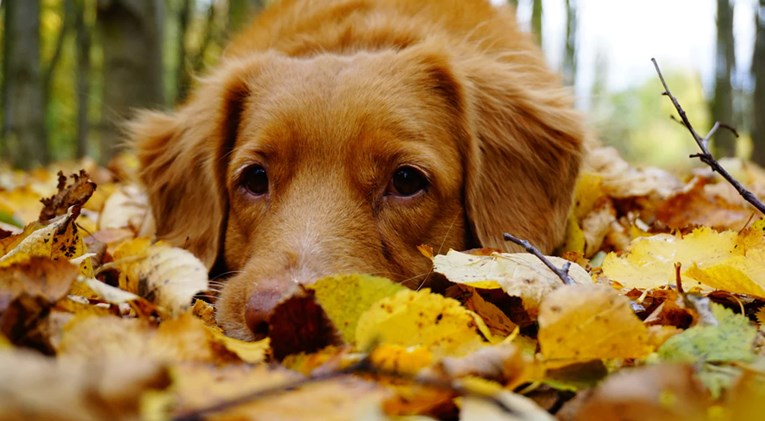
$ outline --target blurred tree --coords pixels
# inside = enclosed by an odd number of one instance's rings
[[[575,85],[577,65],[576,53],[577,25],[577,9],[576,0],[565,0],[566,14],[567,19],[566,24],[565,43],[565,47],[563,65],[563,73],[565,83],[571,86]]]
[[[235,32],[242,28],[247,23],[251,17],[253,15],[259,11],[267,4],[266,0],[228,0],[228,15],[229,23],[228,27],[230,31]]]
[[[3,112],[3,134],[11,163],[19,168],[29,168],[33,166],[47,163],[49,159],[45,130],[44,83],[40,57],[40,0],[13,0],[5,2],[4,41]]]
[[[90,130],[89,117],[89,103],[91,92],[90,80],[91,76],[91,26],[88,22],[88,2],[85,0],[74,0],[74,17],[76,52],[76,81],[77,119],[76,136],[77,140],[76,149],[76,155],[78,158],[86,155],[88,151],[88,142]]]
[[[752,159],[761,166],[765,166],[765,0],[759,0],[759,6],[755,15],[756,25],[756,38],[751,70],[755,85],[753,97],[752,128],[752,134],[753,150]]]
[[[717,30],[714,96],[711,103],[712,120],[731,125],[735,123],[734,117],[732,75],[735,67],[735,58],[733,28],[733,4],[728,0],[717,0]],[[728,130],[719,130],[714,137],[712,145],[718,156],[734,156],[736,151],[735,136]]]
[[[533,33],[536,37],[539,45],[542,45],[543,40],[542,17],[543,19],[543,4],[542,0],[532,0],[532,7],[531,28]]]
[[[97,22],[103,54],[103,75],[102,128],[99,160],[103,163],[108,162],[120,146],[120,122],[131,115],[136,108],[159,107],[164,105],[162,38],[163,10],[163,2],[154,0],[97,0]]]
[[[178,20],[177,51],[176,93],[175,102],[179,103],[186,97],[191,84],[191,64],[189,60],[187,35],[189,30],[189,26],[193,18],[193,13],[195,6],[195,0],[181,0],[180,6],[178,12]]]

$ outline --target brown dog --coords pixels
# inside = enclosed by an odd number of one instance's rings
[[[172,114],[144,113],[130,128],[142,167],[140,175],[148,190],[160,238],[191,250],[211,268],[216,263],[235,274],[225,284],[217,306],[219,324],[232,336],[249,340],[266,334],[269,315],[276,303],[300,284],[331,273],[364,272],[386,276],[412,286],[421,285],[432,264],[416,248],[423,243],[439,251],[481,246],[512,250],[500,237],[507,230],[549,252],[561,239],[585,136],[581,119],[530,37],[519,32],[510,11],[495,8],[483,0],[284,0],[264,12],[228,48],[217,68],[197,86],[190,100]]]

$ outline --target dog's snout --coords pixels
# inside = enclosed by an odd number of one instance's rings
[[[273,288],[264,288],[251,295],[247,301],[245,311],[245,323],[254,336],[256,340],[265,338],[269,332],[269,321],[275,308],[284,297],[284,291]]]

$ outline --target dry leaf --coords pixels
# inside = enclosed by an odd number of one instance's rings
[[[546,296],[540,308],[538,338],[542,354],[546,360],[555,366],[571,363],[600,359],[625,358],[638,358],[647,356],[652,350],[645,325],[633,313],[628,299],[620,295],[610,287],[590,285],[563,287]]]
[[[191,307],[193,297],[198,293],[208,289],[207,269],[201,261],[188,251],[170,246],[161,242],[153,244],[147,238],[140,238],[123,243],[114,252],[114,265],[120,270],[120,288],[139,295],[154,303],[172,315],[180,314]]]
[[[405,346],[423,346],[429,348],[437,359],[446,355],[456,356],[465,355],[485,345],[487,337],[491,336],[483,322],[478,316],[460,306],[456,300],[445,298],[426,289],[417,292],[405,290],[377,302],[361,316],[358,322],[356,334],[356,343],[361,350],[369,350],[379,343],[384,343]]]
[[[535,256],[529,253],[493,253],[488,256],[478,256],[451,250],[445,255],[439,255],[434,257],[434,271],[443,274],[452,282],[469,285],[476,288],[496,288],[501,287],[508,295],[520,297],[527,312],[533,316],[537,314],[539,305],[543,297],[552,291],[564,285],[561,279]],[[574,281],[581,284],[592,284],[592,280],[589,275],[582,267],[575,263],[571,263],[569,274]],[[558,257],[547,256],[551,263],[557,267],[562,268],[568,261]]]

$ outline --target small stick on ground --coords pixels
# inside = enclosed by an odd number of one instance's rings
[[[721,166],[717,160],[713,157],[708,148],[709,141],[716,131],[722,128],[732,131],[737,138],[738,136],[736,130],[729,126],[717,121],[707,135],[703,137],[699,135],[693,127],[688,118],[686,113],[677,100],[671,93],[655,58],[651,58],[657,73],[664,88],[662,95],[668,96],[679,115],[682,123],[689,131],[702,152],[695,154],[689,156],[692,158],[697,158],[723,177],[728,182],[734,187],[743,198],[763,214],[765,214],[765,206],[752,192],[748,190]]]
[[[559,269],[549,261],[549,259],[528,241],[523,239],[518,238],[508,233],[504,233],[503,238],[507,241],[512,242],[524,248],[529,253],[534,255],[538,258],[561,279],[564,284],[569,285],[575,284],[574,280],[569,276],[569,270],[572,262],[567,262],[563,267]]]

